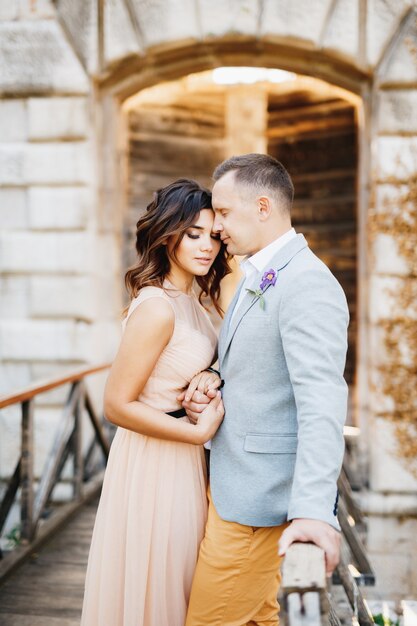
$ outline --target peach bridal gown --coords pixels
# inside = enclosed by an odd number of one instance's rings
[[[202,446],[162,440],[139,434],[119,427],[113,440],[94,528],[88,564],[81,626],[184,626],[189,595],[200,543],[203,536],[207,513],[205,460]],[[160,357],[138,400],[165,412],[180,409],[176,397],[195,374],[211,365],[216,351],[216,335],[210,320],[194,294],[189,296],[177,290],[166,281],[163,288],[145,287],[132,302],[122,326],[136,307],[149,298],[162,298],[170,303],[175,313],[175,324],[172,337]]]

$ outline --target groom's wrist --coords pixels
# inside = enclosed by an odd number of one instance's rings
[[[222,388],[224,385],[224,380],[222,379],[219,371],[212,367],[208,367],[207,369],[206,367],[206,371],[208,371],[212,373],[214,373],[218,375],[221,381],[220,387],[218,388]]]

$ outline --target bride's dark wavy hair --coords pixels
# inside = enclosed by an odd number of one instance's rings
[[[201,187],[196,181],[184,178],[178,180],[155,192],[153,201],[148,205],[145,213],[138,221],[136,225],[136,240],[137,262],[125,273],[125,284],[131,298],[136,297],[141,289],[147,286],[153,286],[162,287],[164,280],[170,269],[170,263],[167,244],[170,237],[177,237],[176,241],[171,253],[175,258],[175,253],[187,229],[197,221],[201,209],[212,209],[211,192]],[[199,298],[201,304],[204,296],[209,296],[217,312],[222,316],[223,312],[219,305],[220,285],[222,278],[231,272],[228,262],[229,257],[225,246],[222,242],[220,250],[207,275],[195,277],[201,291]]]

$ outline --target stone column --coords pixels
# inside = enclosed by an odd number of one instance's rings
[[[417,93],[417,71],[415,15],[411,14],[381,63],[374,93],[374,133],[372,145],[374,167],[373,200],[369,217],[371,252],[369,291],[369,311],[370,333],[369,349],[371,418],[369,428],[370,472],[369,478],[370,490],[362,501],[368,517],[368,551],[377,573],[376,594],[383,592],[386,598],[408,597],[417,594],[417,575],[415,564],[417,553],[417,401],[415,371],[417,360],[417,342],[416,338],[417,300]]]

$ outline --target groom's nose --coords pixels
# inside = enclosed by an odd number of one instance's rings
[[[215,217],[213,225],[213,231],[217,233],[221,232],[223,230],[223,226],[222,225],[219,221],[218,218]]]

